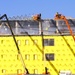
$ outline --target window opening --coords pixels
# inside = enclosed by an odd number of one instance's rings
[[[38,55],[36,54],[33,55],[33,60],[37,60],[38,59]]]
[[[7,71],[4,69],[2,69],[2,73],[5,73]]]
[[[30,55],[28,54],[26,54],[25,57],[26,60],[30,60]]]
[[[21,74],[22,72],[21,68],[20,70],[19,68],[17,71],[18,74]]]
[[[44,39],[44,46],[54,46],[54,39]]]
[[[1,44],[3,44],[3,40],[1,40]]]
[[[29,43],[29,41],[27,40],[25,40],[25,45],[28,45]]]
[[[45,54],[46,59],[47,61],[54,60],[54,54],[52,53],[50,54]]]
[[[21,43],[20,40],[17,40],[18,45],[22,44]]]
[[[38,70],[36,69],[34,69],[34,74],[38,74]]]

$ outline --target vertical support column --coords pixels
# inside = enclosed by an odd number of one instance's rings
[[[40,29],[41,36],[42,44],[42,53],[43,51],[42,55],[42,59],[44,63],[44,71],[46,66],[46,62],[44,61],[46,61],[45,57],[45,53],[44,44],[44,40],[43,31],[42,20],[39,21]]]
[[[18,34],[18,22],[16,20],[15,25],[15,33]]]
[[[58,28],[57,30],[59,23],[58,24],[58,20],[56,20],[56,28],[57,26],[56,31],[56,33],[59,33]]]
[[[39,34],[41,34],[42,28],[42,24],[40,20],[39,22]]]
[[[56,26],[60,25],[59,24],[57,19],[56,22]]]

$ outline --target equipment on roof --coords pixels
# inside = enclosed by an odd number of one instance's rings
[[[65,16],[64,16],[61,14],[60,14],[57,12],[54,19],[57,20],[64,20],[70,32],[70,33],[72,36],[75,42],[75,38],[71,28],[69,23]]]
[[[33,16],[33,20],[40,20],[41,18],[41,14],[37,14]]]

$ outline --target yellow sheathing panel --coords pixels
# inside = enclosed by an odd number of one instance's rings
[[[30,37],[26,36],[16,36],[16,39],[18,44],[21,51],[21,53],[22,55],[27,68],[28,68],[29,72],[33,74],[34,73],[42,74],[45,71],[44,68],[46,65],[49,69],[49,73],[50,71],[51,75],[57,75],[57,71],[58,72],[61,70],[71,70],[73,74],[74,72],[75,74],[75,56],[72,54],[74,53],[75,54],[75,42],[73,40],[72,36],[65,36],[61,37],[63,36],[44,36],[44,39],[54,39],[54,46],[45,46],[44,49],[45,53],[54,53],[54,61],[45,61],[45,63],[42,59],[43,55],[42,54],[43,50],[42,49],[42,40],[41,36],[32,36],[30,40]],[[0,75],[8,74],[12,74],[19,73],[19,72],[23,73],[24,71],[23,67],[17,52],[18,52],[14,42],[12,36],[7,37],[3,36],[5,37],[0,37]],[[63,37],[66,39],[64,41]],[[34,40],[36,44],[33,43]],[[66,43],[67,40],[67,45]],[[73,52],[72,51],[73,49]]]

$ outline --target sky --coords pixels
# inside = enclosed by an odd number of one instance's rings
[[[6,14],[7,14],[8,17],[19,16],[23,15],[24,17],[26,15],[31,16],[35,14],[41,13],[42,17],[43,18],[47,18],[45,19],[50,18],[54,18],[54,17],[56,13],[56,12],[60,12],[59,13],[64,15],[68,17],[72,17],[75,18],[75,0],[0,0],[0,13],[1,15]]]

